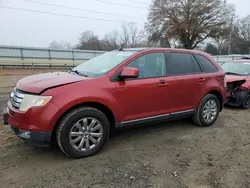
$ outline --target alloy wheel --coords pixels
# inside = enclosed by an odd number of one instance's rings
[[[92,117],[85,117],[76,122],[72,127],[69,133],[69,140],[72,147],[79,151],[88,151],[93,149],[98,145],[101,140],[103,136],[103,127],[101,123],[96,118]]]
[[[212,122],[216,117],[218,111],[218,107],[217,106],[216,101],[215,101],[211,99],[212,100],[208,100],[205,104],[203,108],[202,115],[205,121],[208,123]]]

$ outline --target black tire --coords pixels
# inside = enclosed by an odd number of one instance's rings
[[[242,108],[246,109],[250,109],[250,92],[248,91],[242,91],[241,96],[242,102],[241,107],[242,105]]]
[[[97,154],[101,149],[104,145],[108,138],[110,133],[110,123],[106,116],[100,111],[94,108],[90,107],[81,107],[71,111],[64,116],[60,122],[58,127],[57,128],[56,134],[57,142],[61,150],[68,156],[74,158],[83,158],[91,156]],[[70,140],[69,135],[71,129],[75,123],[85,117],[92,117],[98,120],[101,124],[103,132],[102,136],[97,146],[87,151],[80,151],[76,149],[70,144]]]
[[[201,101],[199,105],[197,110],[192,119],[195,124],[200,126],[203,127],[208,127],[213,125],[216,121],[219,115],[220,109],[220,102],[216,95],[211,94],[207,94]],[[203,113],[203,109],[205,105],[208,101],[209,101],[212,100],[215,102],[217,110],[215,118],[210,122],[207,122],[204,118],[202,114]]]

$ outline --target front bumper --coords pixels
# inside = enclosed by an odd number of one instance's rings
[[[24,130],[11,126],[12,131],[14,132],[16,136],[17,136],[23,140],[33,145],[41,147],[49,147],[50,145],[51,137],[51,133],[47,132],[35,132]]]
[[[11,128],[16,136],[34,145],[41,146],[45,146],[46,147],[50,145],[53,129],[55,124],[53,120],[57,111],[58,111],[58,107],[57,107],[52,103],[41,108],[32,108],[28,110],[28,111],[24,113],[19,111],[20,110],[14,109],[8,101],[7,106],[7,107],[3,109],[3,116],[4,124],[6,125],[10,125]]]
[[[23,140],[37,146],[42,147],[46,147],[50,146],[51,139],[52,133],[48,132],[42,132],[36,131],[24,130],[10,125],[11,128],[15,135],[22,139]],[[8,108],[4,108],[3,111],[3,115],[4,125],[8,125],[8,116],[9,118],[8,112]]]

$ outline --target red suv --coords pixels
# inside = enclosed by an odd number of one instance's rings
[[[113,129],[141,123],[150,123],[168,120],[191,117],[196,125],[205,127],[214,124],[223,108],[225,95],[225,74],[221,67],[207,54],[196,51],[177,49],[155,48],[138,48],[134,49],[122,49],[108,52],[89,60],[67,72],[56,72],[29,76],[18,81],[10,97],[5,115],[5,123],[9,124],[17,136],[36,145],[47,146],[55,138],[60,148],[66,155],[76,158],[86,157],[97,153],[104,145]]]

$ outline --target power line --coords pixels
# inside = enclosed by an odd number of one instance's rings
[[[61,5],[48,3],[44,2],[35,1],[31,0],[23,0],[27,2],[41,4],[48,5],[56,7],[71,9],[76,10],[81,10],[83,11],[95,13],[102,14],[117,16],[123,17],[134,18],[139,19],[141,18],[129,16],[116,14],[110,13],[101,12],[90,10],[80,8],[72,7],[65,6]]]
[[[139,1],[131,0],[126,0],[128,1],[141,4],[146,4],[146,2]]]
[[[129,7],[136,8],[144,10],[148,10],[148,9],[136,6],[123,4],[119,3],[112,2],[103,0],[96,0],[96,1],[104,3],[117,5],[120,6],[125,6]]]
[[[0,5],[0,8],[3,8],[13,10],[17,10],[30,12],[39,13],[53,15],[63,16],[66,17],[79,18],[92,20],[101,21],[113,22],[120,23],[129,23],[136,24],[135,22],[121,21],[115,20],[111,20],[98,18],[94,18],[86,17],[78,16],[67,14],[63,14],[51,12],[48,12],[36,10],[26,9],[13,7],[5,6]]]

